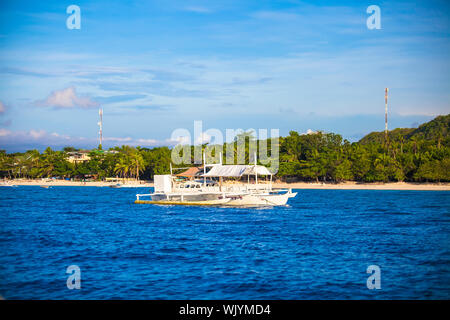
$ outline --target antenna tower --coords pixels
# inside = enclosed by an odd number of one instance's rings
[[[103,119],[102,121],[103,115],[103,110],[100,106],[99,111],[99,115],[100,121],[98,122],[99,128],[99,146],[102,146],[102,133]]]
[[[388,88],[385,88],[385,138],[387,144],[388,136]]]

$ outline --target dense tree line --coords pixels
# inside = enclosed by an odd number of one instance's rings
[[[292,131],[288,137],[282,138],[280,153],[280,168],[278,176],[286,178],[290,177],[302,180],[329,181],[337,182],[348,180],[367,182],[410,181],[436,181],[450,181],[450,145],[439,145],[434,141],[429,141],[421,139],[413,139],[400,143],[393,141],[381,144],[372,142],[367,144],[357,143],[350,143],[338,135],[330,133],[326,134],[321,133],[306,135],[301,135]]]
[[[88,155],[91,160],[82,162],[69,162],[69,153],[77,150],[72,147],[65,148],[61,151],[57,151],[47,148],[42,154],[37,150],[30,150],[24,153],[17,153],[7,154],[3,151],[0,152],[0,175],[4,178],[28,178],[32,179],[49,177],[70,178],[81,179],[90,178],[101,180],[107,177],[115,177],[135,179],[148,179],[152,178],[154,174],[161,174],[169,172],[169,163],[171,152],[170,148],[162,147],[150,149],[137,147],[124,146],[112,148],[107,152],[95,149],[90,151]]]
[[[350,143],[339,135],[331,133],[320,133],[305,135],[300,135],[295,132],[290,132],[289,136],[281,139],[280,146],[280,169],[278,175],[285,178],[291,177],[302,180],[330,181],[337,182],[348,180],[367,182],[407,181],[430,182],[450,181],[450,115],[440,116],[416,129],[397,129],[390,131],[386,137],[384,132],[374,132],[366,136],[356,143]]]
[[[374,132],[366,136],[358,142],[351,143],[338,134],[318,132],[310,134],[300,134],[294,131],[279,140],[280,162],[277,178],[284,180],[339,182],[349,180],[365,182],[411,181],[424,182],[450,182],[450,115],[438,117],[416,129],[397,129],[390,131],[387,138],[383,132]],[[12,153],[0,152],[0,176],[4,178],[29,178],[58,177],[82,179],[88,177],[101,180],[106,177],[119,177],[135,179],[152,179],[155,174],[168,174],[172,150],[167,147],[147,148],[123,146],[112,148],[106,152],[95,149],[89,153],[90,160],[78,163],[68,162],[68,153],[76,150],[70,146],[58,152],[48,148],[42,153],[36,150],[30,150],[24,153]],[[249,160],[249,152],[247,143],[245,159]]]

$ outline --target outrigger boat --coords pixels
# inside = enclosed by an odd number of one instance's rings
[[[293,193],[291,189],[276,189],[272,188],[272,174],[266,167],[258,165],[223,165],[222,163],[205,165],[203,171],[194,167],[199,173],[190,176],[192,180],[183,181],[179,179],[180,175],[154,175],[154,193],[148,194],[137,194],[135,203],[140,204],[181,205],[234,206],[279,206],[286,205],[289,199],[295,197],[297,193]],[[266,181],[258,180],[258,176],[266,176]],[[239,181],[243,178],[247,178],[247,183],[243,183]],[[192,167],[185,172],[192,171]],[[249,179],[254,177],[251,182]]]

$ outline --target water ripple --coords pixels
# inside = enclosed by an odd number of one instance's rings
[[[143,190],[81,187],[56,187],[49,189],[34,187],[0,188],[0,295],[8,299],[374,299],[450,299],[450,192],[343,190],[298,190],[299,194],[287,207],[239,208],[225,208],[133,205],[134,194]],[[366,268],[372,264],[380,265],[382,272],[382,290],[368,290]],[[82,273],[82,290],[68,290],[66,268],[71,264],[79,265]]]

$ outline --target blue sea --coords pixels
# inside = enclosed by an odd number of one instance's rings
[[[450,192],[422,191],[300,190],[288,207],[246,208],[227,208],[137,205],[133,203],[136,193],[147,193],[149,189],[82,187],[55,187],[48,189],[21,186],[16,188],[0,187],[0,295],[6,299],[450,299]],[[68,290],[66,267],[77,265],[81,272],[81,289]],[[379,265],[381,289],[369,290],[366,283],[369,276],[366,269],[371,265]]]

